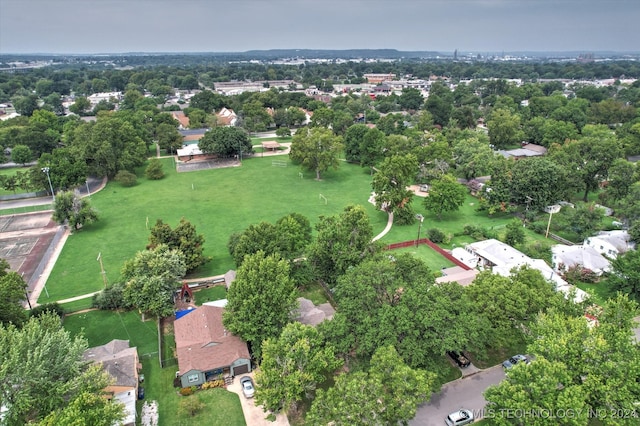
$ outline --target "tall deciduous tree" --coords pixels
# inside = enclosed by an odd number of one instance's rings
[[[623,254],[617,256],[612,262],[612,267],[613,271],[608,280],[609,285],[615,290],[629,295],[630,298],[640,302],[640,250],[631,250]]]
[[[516,113],[512,113],[508,110],[504,109],[498,109],[492,112],[491,117],[487,123],[489,137],[492,144],[497,148],[502,149],[512,144],[518,143],[522,140],[523,134],[520,127],[520,116]]]
[[[300,164],[303,168],[316,173],[316,180],[321,180],[321,174],[331,168],[337,169],[339,165],[339,153],[343,150],[342,138],[333,134],[330,129],[319,127],[315,127],[310,129],[304,129],[296,133],[292,139],[291,150],[289,155],[291,160]]]
[[[161,244],[165,244],[171,248],[179,250],[183,253],[185,259],[186,273],[192,272],[211,259],[208,257],[204,256],[204,236],[197,233],[194,225],[183,217],[174,230],[169,224],[165,224],[160,218],[151,230],[147,249],[152,249]]]
[[[123,421],[125,417],[123,404],[111,400],[106,397],[109,395],[102,395],[98,393],[86,392],[82,392],[72,399],[66,407],[57,410],[51,413],[40,422],[39,421],[38,426],[77,425],[110,426],[117,424]]]
[[[375,251],[375,247],[372,243],[373,231],[367,214],[363,207],[350,205],[346,207],[339,215],[326,217],[322,216],[316,225],[317,235],[315,241],[310,245],[308,258],[315,271],[317,278],[331,285],[335,283],[339,275],[343,274],[346,270],[358,264]]]
[[[60,317],[54,314],[48,313],[41,316],[31,318],[20,330],[13,325],[0,326],[0,405],[8,409],[3,415],[3,424],[12,425],[21,425],[39,421],[54,411],[74,404],[74,400],[87,393],[100,394],[102,389],[108,384],[108,376],[97,366],[87,368],[87,363],[82,357],[87,347],[86,339],[79,337],[72,338],[66,330],[62,328]],[[102,413],[107,419],[115,421],[122,417],[123,411],[106,410]],[[113,405],[121,409],[121,405]]]
[[[369,128],[364,124],[354,124],[347,129],[344,136],[345,159],[349,162],[356,163],[360,163],[361,155],[360,149],[362,141]]]
[[[252,352],[259,359],[262,353],[261,347],[265,339],[278,337],[285,325],[291,321],[293,311],[296,306],[296,299],[295,286],[290,274],[289,262],[281,259],[275,255],[266,255],[260,251],[246,257],[237,271],[236,278],[229,289],[227,297],[228,303],[222,318],[226,328],[243,339],[251,343]]]
[[[77,194],[72,191],[64,191],[58,193],[55,198],[53,218],[55,221],[61,224],[67,223],[76,231],[88,224],[98,220],[98,213],[90,204],[88,198],[80,198]]]
[[[19,327],[27,320],[27,313],[21,303],[26,299],[26,284],[21,275],[13,271],[9,271],[10,265],[5,259],[0,259],[0,324],[6,325],[10,323],[14,324]]]
[[[338,376],[334,386],[327,391],[319,390],[306,420],[312,425],[325,425],[330,423],[339,426],[357,426],[405,424],[415,416],[418,405],[427,401],[434,390],[435,375],[422,370],[415,370],[406,365],[392,346],[386,346],[379,349],[372,358],[369,372],[344,373]]]
[[[529,365],[519,364],[511,369],[506,379],[499,384],[489,387],[484,394],[485,398],[488,402],[485,412],[485,416],[490,412],[491,424],[505,426],[517,424],[513,414],[517,412],[552,413],[565,413],[568,408],[572,410],[570,415],[557,418],[530,418],[525,424],[538,425],[561,425],[586,426],[589,422],[589,408],[585,389],[573,381],[567,366],[559,362],[551,362],[543,358],[538,358]]]
[[[122,269],[122,276],[125,283],[124,298],[130,305],[134,306],[144,314],[148,313],[155,316],[162,317],[172,315],[174,308],[174,303],[173,299],[175,291],[179,288],[179,280],[184,276],[186,271],[184,254],[180,251],[170,248],[166,245],[161,244],[150,250],[139,251],[132,259],[125,262]]]
[[[339,367],[341,363],[335,356],[333,347],[326,344],[318,331],[312,326],[305,325],[298,322],[294,322],[286,325],[277,339],[268,339],[263,342],[262,350],[263,356],[256,378],[257,385],[256,402],[271,411],[297,409],[298,403],[305,398],[311,398],[314,394],[317,385],[325,381],[327,375]]]
[[[458,183],[456,179],[451,175],[444,175],[431,183],[428,196],[424,200],[424,205],[427,210],[435,213],[440,220],[443,212],[457,211],[463,205],[467,192],[467,188]]]
[[[413,193],[407,188],[414,181],[418,171],[418,163],[415,155],[411,154],[405,155],[395,155],[384,160],[374,175],[372,182],[372,188],[375,195],[376,207],[396,214],[396,218],[400,224],[405,224],[412,223],[415,221],[411,205],[413,198]]]
[[[237,127],[232,127],[222,126],[220,127],[215,127],[208,131],[198,143],[199,148],[205,153],[214,154],[220,157],[240,156],[244,154],[249,154],[253,152],[251,141],[248,134],[244,129]]]
[[[24,165],[29,162],[33,159],[32,151],[28,146],[24,145],[17,145],[12,148],[11,154],[11,158],[14,163]]]

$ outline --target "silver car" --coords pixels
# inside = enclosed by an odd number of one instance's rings
[[[254,395],[255,391],[252,379],[248,376],[245,376],[240,379],[241,388],[243,393],[246,398],[252,398]]]
[[[449,426],[458,426],[470,424],[474,422],[474,416],[472,411],[465,409],[461,409],[449,414],[445,419],[445,423]]]

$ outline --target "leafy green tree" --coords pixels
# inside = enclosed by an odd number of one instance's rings
[[[463,185],[459,184],[453,175],[443,175],[442,177],[432,182],[429,191],[429,195],[424,200],[424,205],[427,210],[435,213],[440,220],[443,212],[457,211],[463,205],[467,193],[467,189]]]
[[[615,201],[619,201],[625,198],[629,193],[631,185],[634,183],[634,179],[635,169],[634,164],[622,158],[614,160],[609,170],[608,179],[608,184],[606,188],[606,194],[611,197]]]
[[[34,94],[30,94],[25,96],[19,96],[13,99],[13,105],[17,113],[24,116],[31,116],[38,108],[38,97]]]
[[[513,414],[516,410],[524,412],[545,412],[556,413],[565,412],[569,407],[573,410],[571,416],[538,418],[532,417],[526,421],[528,425],[570,425],[575,426],[582,425],[586,426],[589,422],[589,408],[585,389],[578,384],[574,383],[566,365],[560,362],[551,362],[543,358],[537,358],[530,365],[518,364],[511,369],[506,379],[497,385],[490,386],[484,393],[485,398],[488,402],[485,413],[491,413],[491,424],[500,425],[516,425],[522,423],[522,418],[516,419]]]
[[[77,194],[72,191],[64,191],[56,194],[54,205],[53,219],[57,222],[61,224],[67,223],[75,232],[88,224],[92,223],[98,220],[98,212],[90,205],[90,201],[86,198],[80,198]]]
[[[199,399],[197,395],[192,395],[185,397],[181,398],[178,409],[178,413],[185,417],[192,417],[199,413],[203,409],[205,408],[205,404]]]
[[[565,209],[560,217],[557,225],[565,227],[576,234],[578,240],[582,240],[594,234],[600,228],[604,214],[604,210],[595,206],[592,202],[591,204],[579,204],[573,209]]]
[[[491,165],[495,155],[489,144],[488,140],[482,140],[476,136],[462,139],[455,143],[453,150],[453,154],[456,159],[455,161],[456,169],[466,179],[471,179],[489,174],[491,169]]]
[[[321,174],[331,168],[337,169],[339,165],[339,155],[343,148],[342,142],[342,138],[333,134],[331,130],[319,127],[308,129],[303,129],[297,132],[292,139],[291,150],[289,155],[290,159],[296,163],[300,164],[303,168],[316,173],[316,180],[321,180]]]
[[[70,404],[73,410],[73,401],[86,393],[99,394],[108,383],[108,377],[99,366],[89,367],[82,357],[88,342],[80,336],[73,337],[62,327],[60,317],[54,314],[45,314],[38,317],[32,317],[21,329],[12,324],[0,327],[0,405],[8,409],[3,415],[3,422],[8,425],[22,425],[41,420],[55,410],[64,409]],[[117,419],[115,411],[105,410],[104,414]]]
[[[476,314],[487,318],[490,324],[489,332],[496,345],[505,346],[519,342],[525,339],[524,331],[533,320],[538,312],[543,312],[552,307],[559,307],[563,309],[568,309],[563,294],[555,291],[552,284],[543,277],[539,271],[525,267],[518,270],[511,277],[506,277],[485,271],[478,275],[472,284],[465,289],[465,295],[472,304],[472,309]]]
[[[57,410],[51,413],[40,422],[37,426],[80,425],[111,426],[123,421],[125,417],[124,404],[108,399],[106,395],[102,395],[98,393],[86,392],[82,392],[72,399],[66,407]]]
[[[166,150],[170,153],[175,153],[177,149],[182,148],[183,138],[176,128],[176,126],[168,123],[161,123],[157,126],[155,131],[159,147]]]
[[[369,129],[365,124],[354,124],[347,129],[344,136],[344,143],[345,157],[348,162],[360,163],[360,152],[361,144],[365,135]]]
[[[312,425],[325,425],[330,423],[339,426],[361,426],[391,424],[406,424],[415,416],[418,405],[428,401],[434,389],[435,375],[422,370],[415,370],[406,365],[392,346],[385,346],[376,351],[371,361],[371,366],[368,372],[343,373],[336,378],[335,385],[326,391],[320,389],[307,416],[307,422]]]
[[[414,181],[418,171],[418,165],[417,158],[413,154],[397,155],[386,158],[380,165],[373,177],[372,184],[372,189],[375,194],[376,208],[396,214],[396,218],[400,224],[404,224],[413,223],[415,219],[411,205],[413,198],[413,193],[407,188]]]
[[[640,251],[636,250],[631,250],[623,254],[617,256],[612,262],[612,273],[608,279],[609,284],[613,290],[628,294],[630,298],[640,302]]]
[[[383,132],[376,128],[367,129],[367,130],[364,134],[360,142],[359,148],[360,166],[367,167],[375,166],[384,156],[385,144],[386,138]]]
[[[634,406],[640,397],[640,388],[634,378],[640,377],[640,353],[633,339],[634,318],[638,312],[638,305],[625,295],[620,294],[604,303],[602,312],[598,317],[598,326],[590,326],[584,316],[568,316],[554,312],[539,315],[538,320],[531,326],[532,342],[528,351],[553,363],[563,363],[570,377],[570,383],[579,385],[585,390],[586,404],[596,411],[611,413],[611,410],[624,410]],[[620,424],[619,419],[610,417],[598,419],[606,425]]]
[[[87,164],[90,173],[100,177],[106,176],[113,178],[119,170],[126,170],[134,172],[135,168],[144,164],[147,156],[147,146],[132,124],[119,116],[112,114],[100,115],[95,123],[86,123],[79,126],[75,129],[71,146],[71,152],[83,158]]]
[[[523,136],[521,129],[520,116],[504,109],[497,109],[492,112],[491,117],[487,123],[489,137],[492,144],[497,148],[502,149],[521,141]]]
[[[404,88],[400,97],[399,102],[401,107],[405,110],[419,110],[423,106],[424,100],[420,91],[420,90],[413,88]]]
[[[522,244],[525,240],[525,233],[523,225],[520,220],[514,219],[507,224],[506,227],[505,241],[507,245],[514,246],[518,244]]]
[[[243,154],[249,154],[253,152],[251,141],[247,133],[244,129],[236,127],[213,127],[210,131],[206,132],[204,136],[198,143],[199,148],[205,153],[214,154],[220,157],[240,156]]]
[[[280,138],[286,138],[291,136],[291,129],[290,129],[287,127],[278,127],[275,132],[276,136],[277,136]]]
[[[168,245],[172,249],[180,250],[185,258],[186,273],[192,272],[205,263],[212,259],[208,257],[204,256],[204,244],[205,240],[203,234],[197,234],[195,225],[182,217],[179,223],[174,230],[169,224],[165,224],[160,218],[151,230],[147,249],[153,249],[162,244]]]
[[[42,189],[49,191],[49,187],[47,175],[41,171],[45,167],[49,167],[49,178],[54,189],[58,189],[69,190],[85,183],[87,176],[87,166],[83,158],[75,156],[70,148],[56,148],[50,153],[43,153],[38,160],[38,164],[30,170],[30,179],[33,186]]]
[[[363,207],[351,205],[346,207],[339,215],[329,216],[321,216],[316,226],[317,233],[315,241],[310,245],[308,258],[315,272],[317,278],[329,284],[334,284],[338,277],[376,251],[375,247],[372,243],[373,231],[367,214]]]
[[[159,317],[170,316],[174,310],[174,293],[180,287],[179,280],[186,274],[185,257],[181,250],[173,249],[166,245],[161,244],[151,249],[138,252],[132,259],[127,260],[123,266],[121,274],[125,283],[124,298],[128,304],[137,308],[143,315],[147,313]]]
[[[2,302],[0,305],[0,324],[5,325],[12,323],[19,327],[27,320],[27,314],[22,304],[26,297],[26,284],[21,275],[13,271],[9,271],[10,265],[5,259],[0,259],[0,299]]]
[[[191,107],[200,109],[208,113],[218,110],[226,105],[225,97],[209,90],[203,90],[196,94],[191,98],[190,103]]]
[[[297,411],[298,405],[304,398],[312,398],[317,385],[325,381],[327,375],[339,367],[341,363],[335,356],[333,347],[326,344],[318,331],[312,326],[305,325],[298,322],[294,322],[286,325],[278,338],[270,338],[264,341],[262,347],[262,361],[256,377],[257,386],[256,401],[270,411],[291,410]]]
[[[161,180],[164,176],[163,166],[160,160],[156,158],[152,158],[154,159],[149,160],[149,164],[145,170],[145,175],[148,179],[153,180]]]
[[[246,341],[250,343],[253,355],[260,359],[262,355],[262,345],[265,340],[279,336],[283,328],[291,321],[293,310],[296,306],[296,298],[295,285],[290,275],[290,269],[289,262],[274,255],[266,255],[260,251],[246,257],[237,271],[236,277],[227,294],[228,303],[223,314],[223,321],[226,328]]]
[[[511,180],[511,202],[521,206],[527,205],[529,209],[538,210],[543,210],[546,206],[551,205],[567,196],[571,189],[565,183],[568,172],[559,165],[546,157],[534,157],[532,158],[523,158],[513,163],[510,176]]]
[[[265,131],[271,124],[272,120],[271,116],[267,111],[263,103],[258,100],[252,100],[242,104],[242,108],[240,112],[242,127],[249,132],[256,132]]]
[[[31,149],[25,145],[17,145],[12,148],[11,154],[11,158],[14,163],[24,165],[32,160],[33,157]]]
[[[69,110],[74,113],[81,116],[85,115],[90,108],[91,104],[89,100],[85,97],[81,96],[76,98],[74,104],[70,105]]]

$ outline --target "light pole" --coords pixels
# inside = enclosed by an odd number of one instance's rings
[[[421,228],[424,218],[424,216],[420,214],[416,214],[415,216],[419,221],[418,235],[417,237],[416,244],[416,248],[419,244],[421,230]]]
[[[55,204],[55,195],[51,181],[50,176],[50,168],[48,167],[43,167],[41,170],[42,172],[46,174],[51,192],[53,201]]]
[[[548,237],[552,216],[552,214],[557,213],[561,210],[561,205],[550,205],[545,208],[545,211],[549,213],[549,217],[548,224],[546,229],[545,238],[549,238]]]

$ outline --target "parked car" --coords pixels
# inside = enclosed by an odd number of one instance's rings
[[[449,426],[459,426],[468,424],[473,423],[474,419],[474,415],[470,410],[464,409],[459,410],[449,414],[445,419],[445,423]]]
[[[460,368],[464,368],[470,365],[471,363],[469,359],[461,352],[453,351],[448,351],[447,354]]]
[[[531,363],[529,359],[526,355],[518,354],[511,357],[503,362],[502,365],[505,370],[509,370],[510,369],[515,365],[521,362],[523,362],[527,364]]]
[[[255,392],[254,385],[252,380],[250,376],[245,376],[240,379],[241,388],[243,393],[246,398],[251,398],[253,397]]]
[[[145,391],[144,387],[140,386],[138,388],[138,395],[137,395],[139,400],[140,400],[144,399],[145,395]]]

